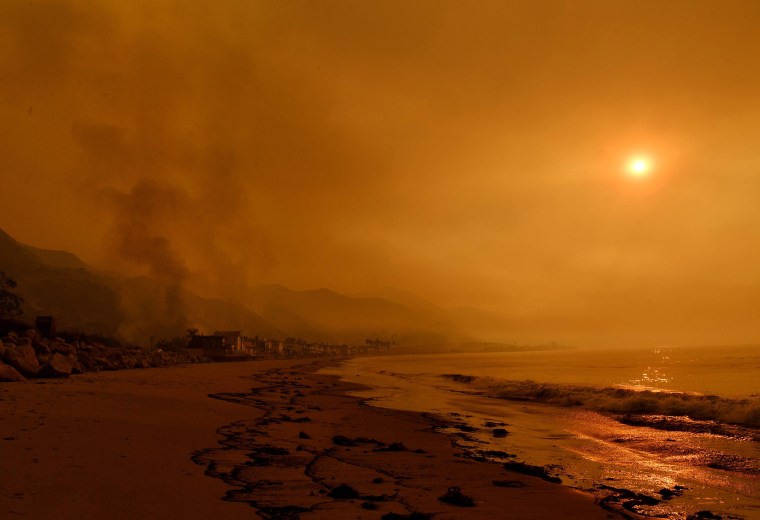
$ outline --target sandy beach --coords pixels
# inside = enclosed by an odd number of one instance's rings
[[[372,519],[557,518],[600,519],[620,517],[596,504],[591,496],[533,477],[506,470],[500,465],[465,458],[449,437],[435,431],[441,420],[414,413],[370,407],[346,394],[353,386],[314,372],[325,362],[281,361],[187,365],[167,368],[86,374],[63,380],[0,384],[0,461],[0,516],[4,518],[58,519],[207,518],[291,518]]]

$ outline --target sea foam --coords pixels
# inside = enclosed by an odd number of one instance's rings
[[[537,382],[530,380],[509,380],[461,374],[442,374],[441,377],[466,385],[470,388],[489,397],[515,401],[527,401],[565,407],[580,407],[591,410],[608,413],[686,417],[696,421],[714,421],[753,428],[760,428],[760,397],[755,396],[738,399],[693,393],[673,392],[647,389],[641,390],[619,387],[600,387]]]

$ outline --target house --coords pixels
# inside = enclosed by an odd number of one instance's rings
[[[216,336],[220,336],[224,338],[225,345],[227,353],[233,355],[243,355],[247,353],[244,347],[244,340],[241,331],[217,331],[212,335]]]
[[[268,339],[265,340],[266,344],[266,349],[265,349],[268,354],[272,356],[277,357],[283,354],[284,350],[284,342],[282,341]]]
[[[190,339],[188,346],[188,349],[196,350],[200,352],[205,356],[213,359],[225,356],[226,350],[225,337],[220,335],[213,335],[209,336],[199,335],[193,335]]]

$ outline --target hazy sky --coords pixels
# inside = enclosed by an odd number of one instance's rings
[[[476,305],[505,312],[518,329],[546,331],[547,337],[577,342],[662,343],[758,342],[760,331],[760,5],[757,1],[266,1],[36,1],[0,1],[0,133],[3,179],[0,197],[0,228],[35,246],[71,250],[92,264],[186,281],[208,293],[232,294],[246,284],[278,282],[299,289],[328,287],[351,294],[389,285],[408,289],[445,306]],[[625,163],[637,153],[651,157],[652,171],[645,179],[626,176]]]

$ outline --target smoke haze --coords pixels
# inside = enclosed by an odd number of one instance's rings
[[[662,1],[515,2],[171,1],[5,1],[0,6],[0,138],[4,144],[0,227],[26,244],[72,251],[99,267],[159,278],[167,287],[165,309],[182,326],[181,288],[242,302],[248,286],[279,282],[295,289],[326,287],[353,295],[398,286],[446,307],[478,306],[504,315],[510,332],[500,339],[608,344],[756,342],[760,331],[760,238],[760,156],[759,7],[752,2]],[[629,155],[645,152],[654,157],[655,171],[645,182],[633,181],[620,173]]]

